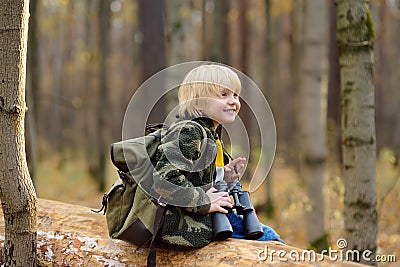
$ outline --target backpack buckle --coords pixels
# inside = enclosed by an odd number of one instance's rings
[[[122,180],[131,186],[133,186],[133,183],[127,175],[127,174],[120,170],[117,170],[118,173],[121,179]]]
[[[165,207],[167,204],[167,203],[163,201],[161,196],[159,196],[159,198],[157,200],[158,205]]]
[[[105,215],[107,210],[108,202],[108,194],[106,193],[104,193],[102,200],[102,205],[101,209],[97,210],[93,210],[93,208],[91,211],[96,213],[100,213],[101,211],[105,212],[103,214]]]

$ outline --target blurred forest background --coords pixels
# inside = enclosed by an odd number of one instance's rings
[[[321,52],[315,54],[321,66],[321,74],[317,114],[323,128],[322,151],[326,151],[323,194],[328,238],[333,245],[341,235],[343,227],[343,183],[340,170],[340,85],[334,1],[272,0],[168,0],[139,1],[121,0],[31,0],[29,34],[27,100],[29,111],[26,116],[27,152],[30,171],[39,197],[98,208],[103,191],[118,177],[109,160],[109,145],[121,139],[121,131],[125,110],[135,91],[147,78],[166,67],[193,60],[208,60],[227,64],[248,75],[263,91],[274,114],[278,138],[276,156],[266,185],[251,195],[262,221],[276,229],[288,244],[304,248],[308,246],[305,230],[305,211],[310,208],[303,178],[298,171],[301,138],[297,113],[304,104],[299,101],[299,69],[305,69],[313,58],[303,58],[305,48],[316,44],[305,42],[308,17],[314,16],[314,26],[323,27],[317,44]],[[398,254],[400,245],[400,226],[395,214],[400,210],[398,153],[400,153],[400,48],[400,1],[392,0],[370,0],[371,15],[375,31],[375,56],[377,156],[377,185],[379,221],[378,253]],[[320,5],[317,12],[305,13],[304,2]],[[164,114],[159,113],[155,121],[163,121]],[[246,119],[244,108],[241,117]],[[250,135],[254,126],[249,126]]]

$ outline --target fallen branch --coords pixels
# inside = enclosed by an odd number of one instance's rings
[[[128,243],[118,240],[113,240],[108,237],[105,216],[91,212],[90,208],[52,201],[39,199],[38,228],[37,234],[38,238],[37,248],[38,252],[38,265],[43,266],[145,266],[148,252],[148,248],[138,248]],[[157,262],[159,266],[290,266],[294,265],[301,266],[362,266],[351,262],[333,261],[316,253],[315,261],[308,252],[300,249],[284,245],[278,242],[263,242],[234,239],[219,242],[214,242],[202,249],[192,249],[172,247],[160,244],[157,251]],[[1,212],[0,225],[0,231],[4,232],[4,221],[3,216]],[[4,235],[0,235],[0,242],[4,243]],[[303,255],[307,258],[304,262],[300,260]],[[299,260],[294,260],[298,254]]]

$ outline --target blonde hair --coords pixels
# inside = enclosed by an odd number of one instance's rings
[[[206,97],[207,98],[219,93],[221,87],[229,89],[235,93],[240,94],[241,88],[241,83],[237,74],[226,66],[214,64],[207,65],[202,65],[193,69],[186,75],[178,91],[179,107],[179,115],[183,117],[187,115],[192,116],[198,116],[200,111],[196,109],[196,106],[204,107],[207,103]]]

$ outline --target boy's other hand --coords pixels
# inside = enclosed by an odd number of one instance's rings
[[[230,163],[224,166],[224,180],[228,183],[229,183],[238,179],[239,179],[241,172],[244,168],[246,160],[246,158],[240,157],[238,157],[230,162]]]
[[[228,210],[223,207],[231,208],[233,207],[228,192],[218,192],[216,191],[218,190],[213,187],[211,187],[206,193],[210,199],[211,203],[208,213],[217,212],[219,212],[227,214]]]

